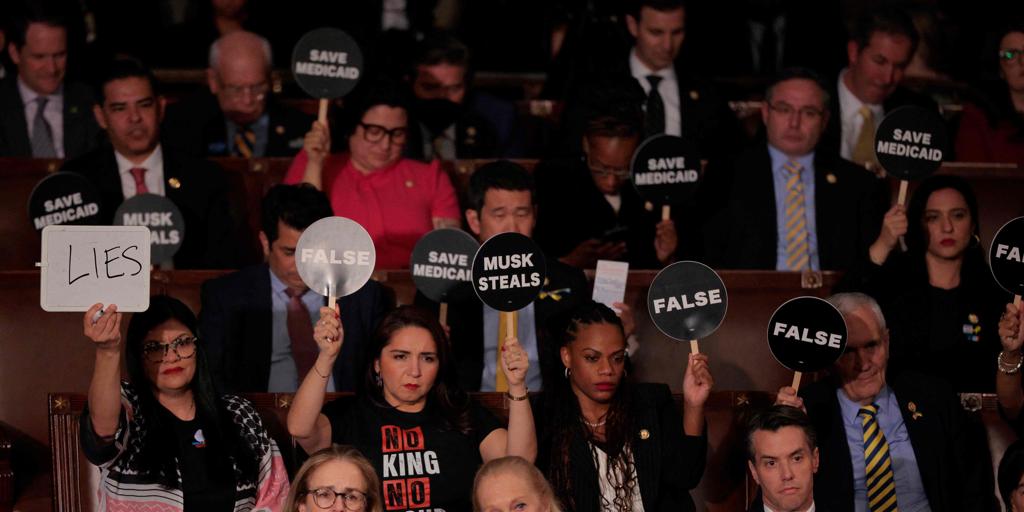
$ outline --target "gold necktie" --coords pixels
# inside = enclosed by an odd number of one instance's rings
[[[874,150],[875,130],[875,125],[873,112],[864,104],[858,109],[863,121],[856,143],[851,155],[853,161],[858,164],[876,163]]]
[[[893,468],[892,467],[888,444],[877,420],[878,405],[873,404],[860,408],[858,415],[862,417],[863,439],[866,483],[868,507],[871,512],[894,512],[898,510]]]
[[[803,184],[801,180],[801,171],[802,167],[798,162],[790,160],[782,166],[789,174],[786,185],[787,192],[785,204],[786,262],[785,268],[794,271],[801,271],[807,268],[809,264],[809,245],[805,211],[805,197]]]

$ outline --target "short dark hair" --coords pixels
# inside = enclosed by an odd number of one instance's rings
[[[300,232],[316,221],[333,215],[332,207],[326,195],[308,183],[293,185],[280,184],[271,188],[263,198],[261,212],[261,227],[268,240],[268,244],[272,244],[278,237],[278,220]]]
[[[155,97],[159,95],[159,83],[150,69],[138,59],[126,57],[121,57],[113,60],[105,67],[101,75],[96,88],[97,90],[96,96],[98,104],[102,106],[105,102],[105,86],[111,82],[122,79],[131,78],[140,78],[146,80],[149,84]]]
[[[446,32],[436,32],[428,35],[417,45],[413,57],[413,73],[416,66],[427,65],[448,64],[468,68],[470,60],[470,52],[468,47],[460,40],[450,33]]]
[[[9,43],[14,45],[19,50],[24,46],[28,29],[31,24],[38,23],[57,28],[68,28],[66,20],[62,14],[51,1],[23,1],[11,16],[10,21],[6,27],[8,33],[6,35]]]
[[[1024,473],[1024,440],[1018,440],[1010,445],[1006,450],[1000,462],[997,474],[997,481],[999,492],[1007,510],[1012,510],[1012,494],[1019,484],[1021,478]]]
[[[641,10],[645,7],[662,12],[667,12],[679,9],[685,9],[686,5],[685,0],[633,0],[629,11],[628,12],[634,19],[639,20]]]
[[[867,47],[873,35],[877,32],[893,35],[901,35],[907,37],[911,42],[911,56],[916,50],[920,37],[911,17],[903,10],[896,7],[884,6],[866,12],[858,18],[854,26],[850,39],[856,43],[859,49]]]
[[[520,165],[506,160],[498,160],[484,165],[475,171],[470,179],[467,194],[467,203],[470,209],[480,212],[483,206],[486,192],[491,189],[497,189],[515,191],[528,191],[531,195],[531,205],[536,203],[535,185],[533,176]]]
[[[638,82],[631,75],[620,73],[605,76],[597,79],[588,85],[584,100],[586,105],[584,136],[624,137],[641,136],[643,129],[643,105],[646,97]]]
[[[756,432],[761,431],[776,432],[784,427],[794,426],[802,429],[812,452],[817,447],[815,431],[807,414],[800,409],[785,405],[772,405],[754,416],[748,421],[746,436],[748,458],[751,462],[755,462],[755,456],[753,444],[753,437]]]
[[[785,81],[799,79],[812,81],[822,93],[823,97],[823,105],[826,110],[829,108],[831,97],[828,86],[825,83],[820,74],[808,68],[798,67],[791,67],[782,70],[776,75],[772,79],[766,88],[764,93],[766,102],[770,102],[776,86]]]
[[[366,82],[362,83],[350,97],[346,98],[345,107],[342,112],[342,131],[346,139],[353,133],[361,122],[367,111],[377,106],[385,106],[402,109],[408,116],[409,108],[409,93],[398,81],[385,77],[377,77]]]

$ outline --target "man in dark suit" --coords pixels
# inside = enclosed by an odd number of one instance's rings
[[[250,32],[238,31],[218,38],[211,47],[207,77],[210,94],[205,93],[170,106],[164,126],[167,146],[196,157],[216,156],[255,157],[292,157],[301,149],[304,135],[311,127],[312,117],[277,102],[270,95],[270,75],[271,47],[266,39]]]
[[[785,405],[774,405],[751,418],[747,429],[746,438],[748,454],[748,469],[760,488],[760,496],[755,499],[747,512],[821,512],[823,508],[815,505],[813,478],[819,467],[819,452],[813,427],[805,412],[797,408]]]
[[[468,193],[468,207],[465,214],[470,229],[482,243],[499,233],[514,232],[531,237],[534,228],[536,212],[533,178],[520,165],[506,161],[498,161],[481,166],[471,177]],[[558,342],[551,339],[545,328],[549,320],[561,313],[569,310],[588,296],[587,281],[582,271],[564,264],[553,258],[547,258],[547,273],[542,292],[534,302],[518,312],[518,336],[520,344],[529,354],[530,364],[527,380],[528,389],[539,391],[547,379],[561,378],[561,364],[558,358]],[[483,303],[474,295],[465,301],[449,304],[448,325],[459,381],[463,388],[470,391],[495,391],[498,355],[499,313]],[[418,294],[416,303],[437,311],[438,305]]]
[[[95,148],[100,140],[100,130],[90,112],[93,101],[92,91],[85,85],[64,80],[67,64],[67,28],[63,20],[47,12],[40,5],[26,6],[26,12],[15,17],[9,31],[8,55],[18,69],[18,73],[0,83],[0,111],[4,114],[0,120],[0,157],[75,158]]]
[[[816,147],[829,118],[828,94],[815,73],[800,69],[783,71],[768,89],[761,111],[768,142],[759,143],[740,155],[733,166],[709,166],[704,184],[713,196],[730,189],[728,196],[706,201],[710,210],[715,202],[725,205],[706,226],[707,255],[715,265],[726,268],[790,270],[843,270],[866,258],[868,249],[875,239],[888,202],[884,183],[847,161]]]
[[[842,313],[848,329],[847,348],[834,367],[834,376],[803,387],[799,399],[791,386],[780,389],[776,403],[805,408],[818,435],[821,465],[815,478],[816,500],[831,511],[850,512],[857,510],[886,511],[890,510],[973,511],[997,510],[994,498],[992,469],[984,431],[980,423],[970,420],[949,385],[922,374],[908,373],[887,376],[889,337],[881,310],[873,299],[857,292],[830,296],[829,301]]]
[[[214,374],[221,385],[234,392],[294,392],[309,370],[318,353],[311,326],[319,317],[319,309],[326,304],[326,298],[307,288],[297,272],[294,254],[296,244],[303,231],[315,221],[333,215],[326,195],[307,184],[297,185],[277,185],[268,192],[262,203],[262,229],[259,235],[266,262],[205,282],[201,293],[200,333],[207,345]],[[342,351],[329,375],[328,390],[333,391],[354,391],[361,376],[363,352],[376,325],[388,307],[383,287],[372,279],[356,293],[337,299],[343,328]],[[295,324],[304,321],[306,329]]]
[[[236,250],[232,228],[233,224],[227,203],[227,185],[222,170],[214,164],[163,150],[160,143],[159,123],[163,115],[164,100],[155,92],[153,74],[136,60],[120,59],[111,63],[103,78],[98,103],[92,107],[97,124],[106,130],[110,143],[76,159],[65,162],[63,170],[81,173],[96,186],[101,194],[101,222],[111,223],[116,210],[124,200],[139,194],[147,193],[165,196],[176,205],[184,217],[186,234],[181,246],[174,258],[175,268],[230,268],[234,263]]]
[[[848,67],[841,71],[837,80],[837,101],[833,103],[831,119],[823,139],[823,149],[838,153],[844,158],[861,165],[875,166],[874,143],[875,131],[886,113],[904,105],[914,105],[937,110],[937,106],[932,99],[902,86],[905,71],[915,52],[919,37],[912,20],[905,12],[893,7],[885,7],[869,12],[859,19],[847,44]]]

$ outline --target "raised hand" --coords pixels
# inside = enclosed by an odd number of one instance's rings
[[[775,402],[776,405],[785,405],[797,408],[803,410],[806,414],[806,409],[802,399],[797,395],[797,391],[793,387],[785,386],[778,391]]]
[[[657,260],[663,264],[671,264],[678,246],[678,236],[673,220],[661,220],[656,227],[656,233],[654,241]]]
[[[881,265],[898,243],[900,237],[906,235],[908,228],[908,222],[905,207],[897,204],[892,207],[884,216],[882,226],[878,237],[872,245],[870,249],[870,256],[872,261],[877,265]]]
[[[505,340],[502,349],[502,370],[506,378],[510,390],[521,392],[525,391],[525,382],[529,365],[529,360],[527,352],[522,347],[519,343],[518,339],[514,337],[510,337]]]
[[[710,394],[713,384],[713,378],[710,372],[707,355],[703,354],[695,354],[691,353],[689,356],[687,369],[683,381],[683,392],[685,405],[692,407],[703,407]]]
[[[1017,307],[1012,303],[1007,304],[998,324],[998,332],[1003,350],[1008,352],[1013,351],[1020,350],[1024,342],[1024,329],[1021,329],[1022,319],[1022,309]]]
[[[314,330],[314,339],[317,344],[321,354],[334,358],[337,356],[341,349],[343,340],[343,328],[340,319],[340,312],[336,304],[334,309],[326,307],[321,307],[319,311],[320,318],[315,325]]]
[[[319,121],[314,121],[311,129],[306,135],[304,139],[304,148],[306,151],[309,162],[322,165],[324,160],[330,153],[330,144],[331,146],[330,133],[327,124]]]
[[[117,311],[117,306],[113,304],[109,305],[100,317],[94,323],[93,318],[103,308],[102,304],[96,303],[83,316],[83,329],[85,336],[94,342],[97,350],[114,351],[119,351],[121,342],[121,324],[122,314]]]

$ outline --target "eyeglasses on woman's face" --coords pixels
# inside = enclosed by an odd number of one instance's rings
[[[307,491],[306,494],[311,495],[316,506],[323,509],[328,509],[332,507],[338,499],[342,500],[343,507],[348,511],[353,512],[360,512],[364,510],[367,503],[367,499],[365,493],[355,490],[349,489],[339,492],[330,487],[321,487]]]
[[[187,334],[180,336],[170,343],[163,344],[155,341],[149,341],[144,344],[143,349],[143,355],[146,361],[153,363],[161,363],[166,359],[168,352],[173,352],[178,360],[190,359],[195,355],[197,338]]]

